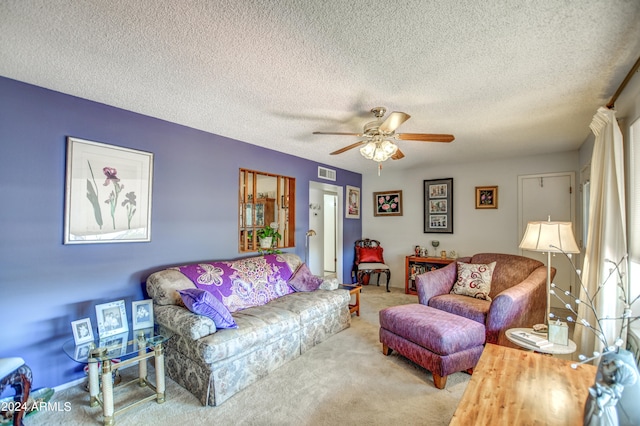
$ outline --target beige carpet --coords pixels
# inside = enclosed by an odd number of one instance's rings
[[[125,412],[115,419],[117,425],[307,425],[363,424],[368,425],[448,425],[470,377],[467,373],[457,373],[449,376],[446,388],[440,391],[434,387],[430,373],[394,353],[387,358],[382,354],[378,336],[378,311],[387,306],[417,302],[417,297],[404,294],[399,288],[386,293],[383,286],[366,286],[361,296],[361,317],[353,316],[350,328],[336,335],[237,394],[218,407],[204,407],[188,392],[167,377],[166,403],[149,402]],[[88,407],[88,393],[79,385],[56,393],[51,402],[70,403],[69,412],[40,412],[28,417],[25,422],[26,426],[47,425],[81,425],[102,424],[101,409]],[[122,404],[124,395],[140,391],[135,384],[116,392],[116,404]],[[123,371],[123,383],[137,373],[136,367]]]

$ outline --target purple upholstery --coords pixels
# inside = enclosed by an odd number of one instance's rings
[[[408,304],[386,308],[379,312],[380,328],[389,330],[418,345],[440,355],[446,355],[461,351],[472,347],[484,344],[485,339],[484,326],[474,321],[420,304]]]
[[[477,363],[484,348],[485,336],[485,329],[482,324],[447,312],[419,304],[410,304],[390,307],[379,311],[380,326],[379,335],[381,343],[428,370],[434,374],[434,383],[436,375],[442,377],[446,384],[446,376],[456,372],[472,369]]]
[[[416,280],[419,303],[485,324],[486,334],[486,342],[513,347],[517,347],[507,340],[504,334],[507,329],[521,327],[530,327],[535,324],[544,322],[546,310],[546,266],[537,260],[517,255],[488,253],[484,253],[457,260],[474,263],[496,263],[492,279],[490,296],[493,300],[491,302],[475,299],[471,297],[449,294],[457,278],[457,263],[453,262],[444,268],[419,275]],[[551,268],[552,280],[555,275],[555,268]]]

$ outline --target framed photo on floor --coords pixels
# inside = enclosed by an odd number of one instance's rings
[[[424,180],[424,233],[453,233],[453,178],[444,178],[446,179]]]
[[[98,332],[100,339],[111,336],[127,332],[129,331],[125,303],[123,299],[118,301],[96,305],[96,316],[98,324]]]
[[[65,197],[64,244],[77,244],[131,242],[149,242],[151,234],[151,203],[153,172],[153,153],[69,137],[67,137],[67,155]]]

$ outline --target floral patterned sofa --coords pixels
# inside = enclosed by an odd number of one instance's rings
[[[253,257],[235,260],[193,264],[165,269],[151,274],[146,281],[147,292],[154,302],[155,321],[161,332],[172,335],[165,344],[165,366],[167,375],[192,393],[205,405],[219,405],[233,395],[334,334],[350,326],[351,318],[348,307],[350,296],[348,291],[340,289],[328,291],[337,287],[337,282],[324,282],[318,277],[310,276],[320,281],[320,287],[301,288],[293,283],[309,277],[310,273],[298,256],[291,254],[279,254]],[[200,306],[187,296],[195,294],[204,295],[208,301],[207,310],[212,306],[220,312],[212,316],[200,315],[195,307]],[[220,302],[227,308],[219,310]]]

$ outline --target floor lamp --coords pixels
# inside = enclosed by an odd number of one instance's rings
[[[305,236],[305,263],[309,264],[308,263],[309,251],[309,238],[316,235],[316,231],[312,229],[311,229],[309,230],[308,230]]]
[[[550,310],[551,306],[550,299],[551,277],[551,253],[580,253],[580,250],[575,240],[571,222],[552,222],[550,216],[547,221],[539,221],[529,222],[519,246],[520,249],[524,250],[547,253],[547,284],[546,288],[547,302],[545,325],[548,325]]]

